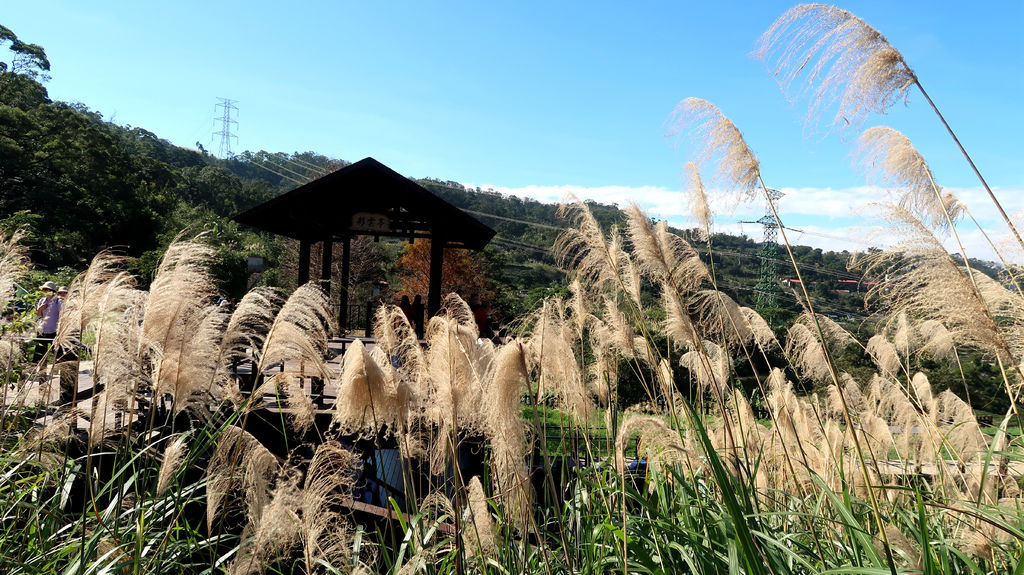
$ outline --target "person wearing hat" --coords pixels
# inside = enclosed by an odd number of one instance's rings
[[[40,338],[37,343],[33,357],[34,362],[42,358],[48,351],[56,334],[59,317],[63,301],[57,294],[58,285],[51,281],[47,281],[38,288],[44,292],[44,296],[38,300],[36,307],[36,313],[40,320]]]

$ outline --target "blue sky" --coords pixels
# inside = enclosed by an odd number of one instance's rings
[[[852,249],[865,237],[858,227],[870,221],[854,210],[885,196],[852,167],[851,148],[859,131],[808,134],[805,103],[789,103],[762,64],[749,56],[757,37],[792,3],[774,2],[459,2],[309,2],[287,5],[277,2],[57,2],[40,0],[7,5],[0,20],[23,40],[44,46],[52,64],[51,97],[83,103],[114,122],[143,127],[179,145],[216,150],[214,111],[217,96],[238,100],[237,150],[312,151],[352,161],[371,155],[408,176],[441,178],[554,201],[567,192],[606,201],[638,201],[654,214],[685,225],[681,175],[685,157],[664,138],[665,121],[678,101],[691,95],[712,101],[737,124],[760,159],[767,183],[788,193],[781,206],[787,224],[835,237],[806,236],[803,242]],[[1024,83],[1024,37],[1017,28],[1024,19],[1024,1],[1008,2],[853,2],[841,4],[880,30],[910,63],[1009,210],[1024,209],[1024,116],[1018,109]],[[887,124],[905,133],[928,160],[939,182],[973,201],[978,183],[919,94],[912,92],[910,105],[897,104],[884,118],[870,118],[864,126]],[[748,217],[742,212],[717,217],[719,230],[759,235],[758,227],[734,223]],[[1001,233],[982,197],[975,211],[997,235]]]

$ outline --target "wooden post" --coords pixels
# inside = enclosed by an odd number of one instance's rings
[[[333,245],[332,239],[324,239],[322,247],[321,269],[320,280],[321,286],[329,296],[331,287],[331,272]]]
[[[428,318],[434,316],[440,308],[441,304],[441,288],[444,254],[445,238],[435,233],[431,239],[430,265],[429,276],[428,302],[427,306]]]
[[[348,295],[350,272],[350,249],[351,239],[349,235],[344,238],[342,257],[342,264],[340,282],[340,302],[338,316],[338,325],[341,333],[347,332],[348,328]]]
[[[300,240],[298,259],[298,285],[300,286],[309,282],[310,253],[311,243],[307,240]]]

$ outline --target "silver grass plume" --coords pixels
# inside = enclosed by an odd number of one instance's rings
[[[932,319],[920,322],[916,327],[922,342],[919,351],[938,361],[947,360],[953,358],[955,359],[956,354],[955,343],[949,331],[940,321]]]
[[[55,345],[66,349],[81,343],[82,336],[93,322],[108,320],[107,315],[116,313],[116,305],[123,301],[110,302],[111,298],[110,288],[115,285],[124,290],[130,290],[135,286],[134,278],[123,270],[124,258],[103,251],[95,256],[86,270],[73,279],[68,286],[68,293],[63,304],[59,318]],[[106,299],[106,305],[100,305]]]
[[[610,400],[614,395],[618,377],[619,358],[630,358],[635,356],[634,348],[635,336],[632,328],[619,308],[615,299],[605,294],[602,298],[600,318],[595,317],[590,330],[590,346],[595,357],[590,367],[591,378],[589,387],[602,406],[610,406]]]
[[[168,372],[167,366],[173,366],[174,379],[158,377],[158,391],[170,391],[174,398],[174,412],[179,412],[187,407],[204,416],[211,414],[211,404],[216,404],[223,395],[223,386],[226,381],[226,366],[222,365],[218,351],[230,317],[222,308],[212,304],[194,311],[189,322],[184,325],[186,331],[182,340],[176,344],[177,354],[164,354],[161,364],[161,374]]]
[[[602,292],[607,286],[618,292],[625,256],[617,229],[613,227],[607,240],[600,225],[594,217],[585,203],[577,200],[570,203],[563,203],[558,210],[559,216],[567,220],[569,224],[557,238],[554,248],[559,263],[565,268],[576,273],[578,277],[590,287]]]
[[[24,229],[18,229],[6,235],[0,230],[0,309],[4,309],[15,294],[15,283],[27,270],[30,264],[27,247],[21,243],[25,238],[27,234]]]
[[[698,224],[697,230],[700,238],[704,240],[709,240],[713,222],[713,213],[706,195],[697,164],[692,161],[688,161],[685,166],[688,194],[687,203],[691,213]]]
[[[203,383],[193,377],[202,373],[203,365],[189,357],[189,352],[215,347],[215,341],[196,342],[194,338],[211,312],[210,300],[216,292],[209,268],[214,252],[213,247],[194,241],[175,241],[167,249],[150,288],[143,315],[141,356],[148,356],[153,365],[151,370],[156,393],[172,393],[177,411],[191,397],[194,385]],[[211,336],[207,330],[203,335]]]
[[[777,422],[782,438],[791,453],[799,454],[806,468],[819,469],[818,462],[820,455],[815,445],[821,443],[824,431],[819,422],[814,410],[806,399],[799,397],[794,393],[792,383],[787,380],[783,371],[775,367],[768,378],[768,403],[773,412],[773,421]]]
[[[1024,323],[1024,306],[1019,295],[1009,291],[983,274],[963,267],[952,258],[932,231],[909,211],[899,206],[886,206],[885,216],[902,238],[900,244],[867,260],[867,273],[886,276],[886,281],[873,291],[874,295],[883,295],[886,306],[894,312],[902,311],[921,321],[934,320],[943,323],[953,340],[963,345],[974,346],[998,356],[1007,363],[1016,364],[1024,351],[1024,342],[1020,337],[1020,328]]]
[[[23,356],[22,347],[20,341],[3,339],[0,339],[0,369],[4,370],[11,371],[14,365],[22,360]]]
[[[717,290],[711,289],[696,292],[692,299],[691,310],[700,331],[705,337],[725,342],[731,349],[736,349],[748,343],[754,336],[744,314],[738,304],[728,295]]]
[[[941,230],[950,230],[962,213],[962,206],[950,192],[943,193],[941,187],[936,184],[930,168],[908,138],[897,130],[883,126],[868,128],[860,137],[856,155],[857,161],[871,182],[883,185],[893,185],[900,190],[898,204],[932,227]]]
[[[625,473],[625,449],[633,434],[639,433],[638,443],[646,450],[649,469],[656,473],[663,465],[677,463],[687,463],[686,471],[691,472],[701,468],[700,458],[692,450],[688,449],[678,432],[667,425],[662,417],[627,412],[622,422],[615,443],[615,464],[617,472],[621,475]]]
[[[317,447],[306,475],[301,496],[301,536],[307,573],[316,572],[315,565],[322,561],[328,564],[346,564],[351,552],[351,533],[340,509],[347,498],[351,497],[350,489],[354,482],[357,458],[337,442],[329,441]]]
[[[250,433],[234,426],[227,426],[218,438],[215,449],[207,469],[208,480],[207,487],[207,528],[213,533],[215,521],[222,509],[226,498],[239,491],[244,494],[244,499],[247,505],[249,521],[254,521],[260,516],[269,499],[268,485],[280,468],[277,458]]]
[[[522,394],[527,391],[527,370],[523,346],[517,339],[500,347],[496,352],[492,370],[486,379],[484,394],[488,425],[487,435],[490,440],[492,471],[495,489],[500,495],[506,514],[514,525],[523,528],[528,519],[530,495],[528,485],[528,471],[525,465],[526,425],[522,418]]]
[[[784,90],[789,90],[802,74],[807,80],[806,88],[796,92],[808,94],[811,104],[809,119],[816,120],[824,109],[839,104],[833,122],[840,126],[861,123],[869,112],[883,113],[897,101],[908,99],[907,91],[918,79],[898,51],[876,30],[851,13],[832,6],[817,4],[801,4],[790,9],[777,19],[761,37],[755,50],[755,57],[766,62]]]
[[[869,396],[873,405],[873,413],[899,431],[894,438],[894,444],[900,458],[908,461],[916,459],[921,447],[923,435],[908,432],[912,429],[924,430],[931,427],[924,420],[919,409],[904,390],[897,384],[890,380],[876,375],[869,386],[871,390]]]
[[[702,393],[710,391],[717,397],[724,397],[729,387],[729,375],[732,371],[732,361],[727,352],[721,346],[705,339],[702,343],[702,348],[687,352],[680,357],[679,364],[690,371],[690,376],[697,384]]]
[[[398,389],[402,400],[406,405],[401,411],[406,412],[412,408],[409,404],[416,401],[417,396],[422,396],[425,377],[426,361],[424,351],[414,330],[399,306],[385,305],[379,308],[375,319],[374,333],[377,337],[376,348],[387,360],[383,366],[394,386]]]
[[[587,302],[590,296],[586,293],[582,284],[576,277],[569,283],[569,296],[564,300],[566,315],[566,325],[575,331],[578,339],[582,340],[584,331],[594,322],[595,318],[588,310]]]
[[[343,434],[363,434],[372,436],[386,427],[394,433],[394,425],[399,415],[398,410],[399,404],[398,391],[386,377],[384,371],[367,350],[361,340],[356,339],[349,347],[344,356],[343,367],[332,418],[333,424],[337,425]]]
[[[663,332],[672,338],[673,344],[678,348],[684,348],[692,351],[699,348],[700,335],[688,310],[676,291],[667,283],[660,284],[662,305],[665,312],[665,318],[663,324]],[[642,350],[643,346],[638,346]]]
[[[302,492],[299,486],[299,475],[295,470],[285,469],[278,478],[276,486],[270,494],[267,502],[243,533],[238,553],[229,568],[232,575],[245,575],[264,572],[267,564],[274,559],[282,557],[300,542],[301,534],[300,530],[301,520],[298,513],[302,507]]]
[[[237,403],[241,401],[242,395],[227,377],[227,368],[231,363],[247,359],[252,356],[256,364],[260,363],[260,358],[266,337],[282,304],[283,300],[275,290],[262,287],[256,287],[245,294],[235,307],[231,314],[217,348],[216,358],[212,364],[218,368],[209,372],[210,379],[206,384],[207,393],[215,399],[224,399]]]
[[[644,308],[644,303],[641,294],[644,283],[643,279],[643,275],[635,258],[626,253],[622,254],[622,273],[621,275],[624,293],[628,296],[637,313],[641,312]]]
[[[430,380],[430,393],[435,400],[429,405],[426,413],[428,420],[447,428],[457,427],[469,430],[483,429],[482,398],[484,382],[493,360],[493,345],[480,339],[468,305],[458,295],[450,294],[445,300],[441,313],[431,318],[426,335],[428,346],[426,354],[428,376]]]
[[[61,349],[71,349],[83,344],[86,339],[92,340],[88,348],[93,358],[93,378],[104,385],[104,390],[91,398],[89,435],[91,444],[96,446],[124,413],[128,419],[120,422],[126,430],[134,416],[136,395],[148,382],[140,360],[141,330],[136,312],[141,309],[145,294],[136,290],[134,278],[120,268],[124,259],[102,252],[95,258],[87,270],[73,280],[59,320],[55,344]],[[62,386],[68,387],[73,394],[77,384],[77,365],[72,361],[62,367]]]
[[[882,334],[879,333],[870,337],[867,343],[865,349],[883,375],[887,377],[898,377],[902,362],[900,356],[895,346]]]
[[[665,220],[653,223],[634,202],[627,210],[627,233],[641,272],[657,281],[669,283],[681,296],[698,288],[710,275],[697,253],[685,240],[669,231]]]
[[[188,449],[184,436],[176,436],[166,447],[158,474],[158,483],[156,492],[158,495],[164,493],[171,484],[172,481],[180,468]]]
[[[315,423],[316,410],[310,397],[306,394],[302,380],[291,374],[285,373],[283,378],[278,379],[280,392],[283,396],[285,406],[288,410],[288,416],[287,420],[291,429],[301,436]]]
[[[747,145],[739,129],[716,106],[705,100],[691,97],[685,99],[677,105],[669,122],[669,136],[675,136],[686,130],[694,137],[696,147],[699,151],[696,161],[704,173],[712,173],[715,185],[729,191],[733,196],[734,206],[755,198],[759,189],[759,162]],[[710,169],[703,168],[706,164]]]
[[[732,389],[723,407],[724,416],[729,418],[732,425],[733,434],[724,433],[724,441],[721,447],[725,447],[728,453],[732,453],[734,447],[739,447],[741,453],[745,455],[748,461],[754,461],[765,455],[762,450],[769,436],[769,431],[758,423],[748,402],[741,389]],[[728,445],[734,441],[736,445]],[[767,465],[768,460],[761,463]]]
[[[421,438],[425,433],[413,431],[414,426],[425,419],[426,404],[430,399],[426,355],[417,335],[405,314],[398,306],[383,305],[378,308],[375,320],[374,331],[377,341],[371,356],[384,372],[386,389],[395,389],[396,399],[396,415],[394,432],[398,435],[398,444],[403,456],[408,458],[421,456],[426,450]]]
[[[324,362],[324,356],[327,346],[327,334],[329,322],[329,301],[327,295],[315,282],[298,287],[288,298],[277,314],[266,336],[261,354],[257,372],[262,373],[269,365],[287,360],[298,361],[318,377],[327,378],[328,374]]]
[[[494,525],[484,492],[478,476],[473,476],[468,483],[468,507],[466,511],[465,524],[463,528],[463,543],[466,547],[482,564],[486,559],[494,556],[497,551],[497,544],[495,540]]]
[[[766,352],[773,346],[779,345],[776,335],[768,323],[757,311],[747,307],[741,307],[740,311],[752,336],[754,342],[762,351]]]
[[[493,343],[480,339],[468,305],[457,295],[451,294],[445,298],[440,312],[430,319],[425,333],[428,344],[425,373],[427,378],[423,393],[425,403],[423,417],[436,431],[430,454],[430,469],[435,472],[442,470],[452,452],[452,445],[460,431],[483,431],[485,424],[482,406],[483,381],[493,358]]]
[[[786,353],[789,357],[792,365],[804,376],[816,381],[823,381],[831,377],[831,372],[826,353],[839,351],[844,347],[854,342],[853,337],[833,321],[822,315],[817,315],[815,318],[804,312],[787,332]],[[824,342],[819,336],[814,323],[816,319],[824,337]]]
[[[72,281],[60,315],[54,345],[60,349],[69,350],[89,342],[87,347],[93,358],[93,379],[104,384],[106,397],[130,411],[135,410],[130,398],[147,382],[140,360],[141,334],[139,317],[146,294],[135,289],[135,277],[123,270],[123,258],[102,251],[95,257],[86,270]],[[71,362],[67,367],[70,381],[61,383],[73,389],[77,382],[77,366]],[[93,403],[94,409],[102,398],[96,398]]]
[[[564,310],[559,301],[555,300],[546,302],[537,313],[532,334],[527,341],[527,364],[531,372],[537,374],[538,392],[541,396],[550,395],[555,397],[560,408],[568,412],[576,422],[582,423],[588,421],[594,407],[592,399],[587,389],[576,353],[579,343],[576,339],[576,333],[567,323]]]
[[[937,419],[945,436],[946,443],[961,461],[970,462],[980,455],[984,454],[989,445],[987,438],[982,432],[971,407],[951,391],[947,389],[938,395],[935,401]]]
[[[826,411],[829,415],[837,420],[842,420],[844,412],[843,398],[850,413],[855,417],[867,408],[867,400],[861,391],[860,386],[851,375],[843,371],[839,377],[840,387],[834,384],[828,386],[825,400]]]

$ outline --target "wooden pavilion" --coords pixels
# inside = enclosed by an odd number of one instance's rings
[[[341,271],[341,305],[338,313],[339,325],[344,329],[348,324],[348,293],[351,238],[360,235],[379,237],[427,238],[431,240],[430,266],[427,311],[432,316],[440,307],[444,248],[482,249],[496,233],[492,229],[413,181],[369,157],[306,184],[235,216],[237,222],[299,241],[298,281],[300,285],[310,281],[310,247],[317,242],[323,245],[319,277],[326,290],[330,290],[333,244],[340,241],[343,245]]]

